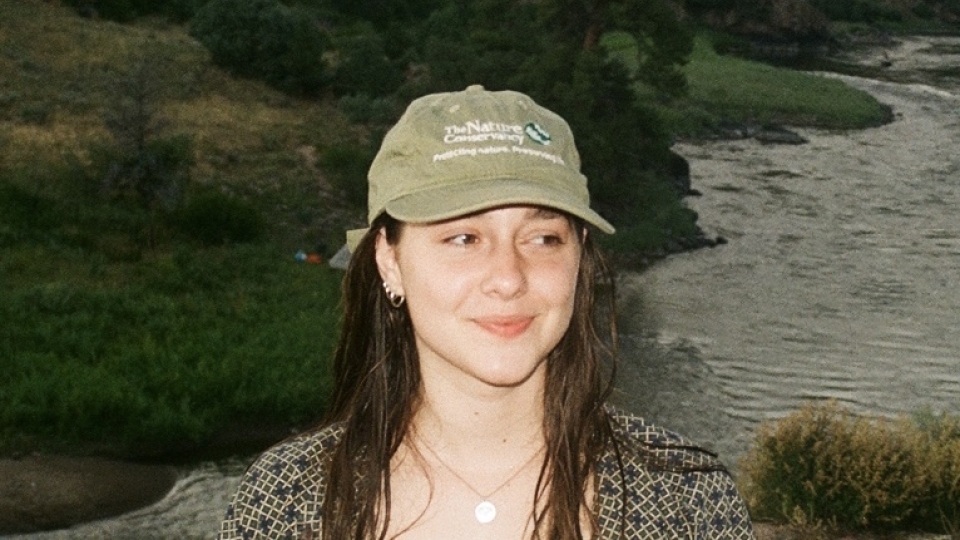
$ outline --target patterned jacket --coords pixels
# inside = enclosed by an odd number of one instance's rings
[[[753,530],[746,507],[730,475],[713,455],[677,435],[646,423],[639,418],[611,409],[615,436],[619,441],[620,455],[610,448],[597,463],[599,485],[595,507],[599,526],[599,540],[630,539],[753,540]],[[325,487],[324,462],[342,434],[342,429],[335,426],[297,437],[276,446],[259,457],[246,472],[222,523],[218,540],[300,539],[306,530],[319,531],[322,499]]]

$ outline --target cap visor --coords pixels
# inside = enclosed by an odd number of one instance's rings
[[[425,223],[449,219],[505,205],[526,204],[553,208],[581,218],[605,233],[611,234],[616,231],[613,226],[567,190],[554,189],[540,181],[516,178],[497,178],[476,180],[424,190],[397,198],[387,203],[385,209],[392,216],[401,221],[416,223]]]

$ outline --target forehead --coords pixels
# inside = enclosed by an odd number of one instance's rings
[[[572,217],[564,212],[548,207],[532,205],[504,205],[478,211],[435,222],[426,223],[425,225],[437,223],[437,224],[450,222],[489,215],[502,210],[511,209],[515,209],[522,212],[522,217],[526,219],[541,220],[564,219],[568,221],[572,224],[574,221]]]

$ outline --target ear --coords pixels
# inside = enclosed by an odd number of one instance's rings
[[[375,256],[379,274],[382,280],[392,292],[403,297],[404,293],[402,279],[396,246],[391,244],[387,241],[385,229],[381,229],[378,233],[375,248]]]

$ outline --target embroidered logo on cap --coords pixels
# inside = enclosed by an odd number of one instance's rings
[[[531,122],[524,127],[524,131],[529,138],[535,142],[542,145],[549,145],[551,141],[550,134],[543,129],[538,124]]]

